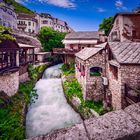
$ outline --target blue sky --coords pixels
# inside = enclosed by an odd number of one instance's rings
[[[34,11],[41,13],[42,12],[46,12],[52,14],[52,16],[56,17],[65,21],[76,31],[93,31],[98,30],[99,25],[105,17],[113,16],[118,12],[124,12],[131,11],[140,4],[140,1],[138,0],[16,0]]]

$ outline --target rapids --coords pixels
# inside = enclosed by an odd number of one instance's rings
[[[62,82],[60,77],[61,75],[61,70],[59,69],[62,65],[61,64],[54,66],[53,66],[45,70],[43,77],[36,83],[35,88],[39,97],[38,98],[29,108],[26,118],[26,134],[27,138],[33,137],[41,135],[46,134],[54,130],[71,126],[82,121],[80,117],[67,102],[65,98],[62,86]]]

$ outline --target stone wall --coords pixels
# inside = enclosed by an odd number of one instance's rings
[[[119,42],[128,41],[140,41],[140,26],[139,28],[140,20],[140,15],[118,15],[115,20],[113,26],[112,30],[111,30],[108,39],[109,37],[109,41],[121,41]],[[114,38],[113,36],[114,33]]]
[[[83,123],[79,124],[77,124],[74,126],[57,130],[45,135],[36,137],[34,138],[30,138],[29,140],[72,140],[139,140],[140,138],[140,103],[136,104],[135,104],[128,107],[124,110],[122,110],[111,112],[99,117],[95,118],[91,118],[87,120],[83,121]]]
[[[28,72],[25,73],[19,76],[19,82],[22,83],[23,83],[30,80],[28,74]]]
[[[8,96],[13,96],[18,91],[19,83],[19,71],[17,72],[10,73],[8,74],[0,75],[0,91],[4,91]]]
[[[76,67],[76,78],[77,78],[79,82],[82,86],[84,97],[85,99],[90,100],[102,100],[103,98],[103,92],[104,94],[103,90],[104,88],[103,86],[102,77],[104,77],[106,72],[105,71],[105,52],[104,50],[100,52],[88,59],[89,60],[84,61],[78,58],[76,58],[76,62],[78,66],[79,61],[83,66],[84,64],[85,70],[85,76],[81,76],[81,75],[78,69]],[[92,68],[93,67],[101,67],[103,71],[102,70],[102,75],[100,76],[92,76],[91,78],[90,73],[90,68]]]
[[[108,73],[109,87],[110,92],[111,90],[112,98],[112,106],[114,110],[117,110],[122,108],[122,101],[121,86],[121,70],[122,69],[118,68],[118,79],[115,78],[112,72],[111,72],[109,67],[110,67],[108,63],[108,68],[107,69]]]
[[[114,110],[120,109],[123,108],[127,107],[125,105],[125,84],[126,84],[131,87],[138,89],[140,89],[140,66],[138,65],[121,65],[119,69],[118,67],[118,79],[114,79],[112,72],[109,70],[109,66],[108,68],[108,72],[109,86],[109,90],[111,91],[112,97],[112,105]]]

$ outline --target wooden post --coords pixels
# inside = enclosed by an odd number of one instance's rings
[[[19,66],[19,58],[20,60],[19,55],[19,51],[16,51],[16,66],[20,67]]]

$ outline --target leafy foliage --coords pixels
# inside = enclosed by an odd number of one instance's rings
[[[58,64],[63,62],[63,60],[62,55],[55,54],[57,55],[53,55],[47,58],[47,62],[51,62],[51,64],[55,64],[53,65]]]
[[[81,114],[83,116],[86,118],[90,117],[91,114],[90,109],[94,109],[97,113],[102,114],[103,114],[104,110],[103,107],[103,103],[100,101],[96,102],[94,101],[90,101],[86,100],[86,102],[83,98],[82,90],[80,85],[77,80],[78,79],[73,78],[75,79],[67,79],[64,83],[64,90],[67,98],[70,100],[73,98],[71,97],[78,97],[80,99],[81,103],[78,108],[78,110]]]
[[[73,75],[75,75],[75,64],[73,63],[69,63],[71,64],[63,64],[61,68],[62,71],[64,75],[68,76]]]
[[[24,108],[24,105],[27,104],[27,105],[33,103],[36,98],[38,97],[35,90],[33,90],[34,84],[33,82],[27,82],[29,83],[20,84],[18,93],[20,93],[10,98],[10,102],[9,103],[6,107],[2,108],[0,108],[0,139],[5,140],[20,140],[25,139],[25,128],[23,124],[24,120],[24,116],[23,112]]]
[[[35,81],[36,80],[37,80],[40,75],[47,67],[47,65],[43,64],[35,68],[34,68],[32,64],[31,63],[28,67],[28,71],[30,79]]]
[[[49,27],[42,27],[39,32],[39,36],[38,34],[39,40],[40,40],[42,45],[44,49],[44,51],[52,51],[53,48],[64,48],[64,44],[63,46],[62,41],[63,40],[66,34],[67,33],[63,33],[56,31]]]
[[[17,2],[14,0],[4,0],[8,3],[11,3],[12,5],[15,9],[16,13],[21,13],[30,14],[34,14],[34,12],[29,9],[21,4]]]
[[[3,40],[11,40],[15,41],[17,39],[11,35],[7,33],[8,34],[0,34],[0,42]],[[12,29],[4,26],[0,25],[0,30],[1,32],[6,31],[12,32]]]
[[[35,91],[34,86],[36,80],[44,69],[46,68],[46,65],[42,65],[35,68],[34,69],[32,65],[30,65],[30,73],[29,73],[32,78],[32,81],[28,81],[30,82],[20,84],[19,87],[18,93],[14,96],[8,99],[9,100],[6,105],[0,108],[0,140],[21,140],[25,139],[25,126],[23,125],[24,121],[24,107],[25,103],[26,105],[34,103],[38,96],[36,93],[36,89]],[[1,98],[0,100],[0,104],[6,103],[5,102],[5,100]]]
[[[106,35],[107,35],[108,32],[111,26],[113,21],[113,17],[109,17],[109,18],[104,19],[102,23],[99,25],[99,29],[102,30],[104,30]]]
[[[6,30],[12,32],[13,30],[11,28],[0,25],[0,30],[1,32]]]

